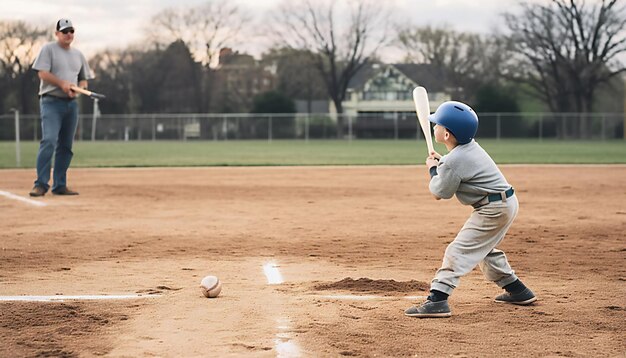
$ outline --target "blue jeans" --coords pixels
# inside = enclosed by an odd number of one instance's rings
[[[76,100],[68,100],[60,99],[50,96],[45,96],[40,99],[40,106],[42,130],[42,139],[40,143],[37,160],[37,178],[34,184],[49,190],[49,185],[52,157],[54,153],[54,167],[52,191],[66,186],[67,176],[66,174],[73,156],[72,148],[74,135],[78,124],[78,108]]]

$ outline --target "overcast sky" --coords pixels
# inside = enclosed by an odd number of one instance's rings
[[[152,15],[168,7],[197,5],[207,2],[207,0],[67,0],[60,1],[43,0],[0,0],[0,20],[23,20],[33,24],[49,27],[52,35],[56,21],[60,18],[70,18],[76,28],[75,46],[84,52],[87,57],[104,48],[123,48],[132,43],[139,41],[142,35],[142,29],[146,27]],[[501,12],[517,9],[518,0],[384,0],[387,5],[393,8],[398,22],[405,23],[410,21],[415,24],[433,25],[448,24],[461,31],[487,32],[497,26],[501,26]],[[240,8],[255,16],[256,21],[261,22],[265,13],[280,4],[282,0],[227,0],[238,4]],[[258,56],[253,46],[242,44],[237,50],[251,52]]]

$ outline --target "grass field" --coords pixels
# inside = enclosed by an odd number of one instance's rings
[[[425,141],[407,140],[356,140],[352,141],[322,140],[300,141],[292,140],[250,141],[182,141],[84,142],[75,142],[72,167],[134,167],[205,166],[254,166],[277,165],[394,165],[421,164],[426,155]],[[626,164],[626,141],[621,140],[603,141],[519,140],[508,139],[500,141],[483,139],[478,141],[492,156],[498,164]],[[31,168],[35,166],[39,142],[21,142],[21,168]],[[0,142],[0,168],[16,168],[15,142]],[[436,149],[442,154],[447,153],[443,146],[436,144]]]

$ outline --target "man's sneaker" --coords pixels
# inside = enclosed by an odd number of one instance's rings
[[[36,185],[32,188],[32,189],[29,194],[32,197],[40,197],[45,195],[47,191],[44,187]]]
[[[51,192],[55,195],[79,195],[79,193],[68,188],[69,187],[64,186],[54,190]]]
[[[514,294],[507,292],[500,295],[495,298],[495,302],[502,303],[507,303],[519,305],[528,305],[536,301],[537,299],[533,292],[527,288],[520,293]]]
[[[406,316],[421,318],[436,318],[451,317],[451,312],[447,300],[435,302],[428,300],[419,306],[414,306],[406,310],[405,313]]]

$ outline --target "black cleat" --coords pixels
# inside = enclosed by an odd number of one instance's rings
[[[443,318],[451,316],[451,312],[447,300],[435,302],[428,300],[419,306],[414,306],[406,310],[405,313],[406,316],[421,318]]]
[[[536,301],[537,299],[533,292],[527,288],[521,292],[516,294],[512,294],[508,292],[503,293],[495,298],[495,302],[502,303],[506,303],[520,305],[528,305]]]

